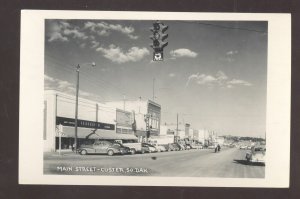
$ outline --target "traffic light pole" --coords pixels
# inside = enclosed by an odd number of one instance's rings
[[[168,28],[168,26],[164,25],[162,22],[158,21],[156,21],[150,29],[153,33],[154,34],[150,36],[150,39],[153,40],[153,44],[150,45],[153,49],[154,50],[153,55],[153,61],[163,61],[163,48],[167,46],[168,44],[168,42],[164,42],[165,39],[168,38],[168,34],[165,34],[165,32]]]

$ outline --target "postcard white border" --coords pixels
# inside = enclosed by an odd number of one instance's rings
[[[291,14],[215,13],[157,12],[121,12],[99,11],[53,11],[31,10],[22,10],[21,15],[21,48],[20,71],[20,118],[19,125],[20,129],[19,134],[19,184],[49,184],[72,185],[114,185],[137,186],[191,186],[196,187],[200,186],[205,187],[276,187],[280,188],[289,187],[290,163],[290,123],[291,79]],[[42,137],[43,127],[43,107],[44,85],[44,19],[107,19],[130,20],[211,20],[226,21],[230,20],[235,21],[268,21],[268,51],[267,104],[267,125],[266,130],[267,148],[265,178],[263,179],[185,177],[184,184],[181,177],[140,177],[122,176],[92,176],[48,175],[43,175],[43,141]]]

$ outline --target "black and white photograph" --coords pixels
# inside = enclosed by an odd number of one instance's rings
[[[196,13],[188,15],[172,13],[96,12],[71,13],[42,13],[36,12],[43,15],[38,20],[39,30],[24,31],[24,40],[28,37],[38,42],[37,49],[20,48],[22,52],[32,55],[27,60],[37,57],[37,62],[30,66],[40,76],[36,79],[27,69],[24,80],[38,83],[36,91],[32,86],[30,90],[38,96],[38,118],[33,123],[40,126],[28,133],[35,137],[34,141],[29,139],[25,132],[20,132],[20,148],[31,145],[32,149],[20,151],[21,157],[38,158],[38,177],[35,182],[48,178],[55,184],[79,184],[84,183],[93,184],[97,178],[101,180],[94,184],[150,185],[173,186],[213,186],[214,180],[217,186],[266,186],[288,186],[288,170],[289,148],[281,149],[289,144],[289,127],[288,106],[280,106],[289,102],[290,78],[289,51],[283,41],[288,41],[289,16],[274,16],[275,20],[267,15],[248,15],[238,16],[222,14],[201,15]],[[287,29],[282,29],[281,39],[274,31],[276,20],[285,20]],[[274,41],[283,44],[281,55],[276,57],[278,49],[274,50]],[[27,11],[27,18],[33,17],[35,13]],[[21,171],[29,165],[21,162]],[[273,164],[281,158],[282,166]],[[31,183],[28,176],[23,182]],[[281,177],[282,181],[270,182]],[[28,152],[36,148],[33,155]],[[31,47],[25,41],[23,46]],[[26,96],[25,89],[20,93]],[[70,179],[65,182],[57,179]]]

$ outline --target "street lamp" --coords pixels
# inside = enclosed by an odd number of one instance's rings
[[[78,121],[78,103],[79,87],[79,81],[80,65],[78,64],[76,68],[77,75],[76,88],[76,95],[75,112],[75,138],[74,143],[75,147],[74,148],[76,154],[77,152],[77,137],[78,123],[77,125]],[[91,62],[93,63],[89,63],[81,64],[82,65],[92,65],[90,66],[94,67],[96,66],[95,62]]]

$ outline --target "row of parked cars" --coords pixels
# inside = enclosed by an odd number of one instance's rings
[[[92,154],[106,154],[110,156],[114,155],[115,154],[122,154],[148,153],[159,152],[172,151],[176,151],[194,149],[199,149],[204,148],[200,145],[180,144],[176,143],[162,144],[163,145],[153,144],[153,145],[146,143],[126,143],[122,144],[117,142],[113,142],[101,140],[97,140],[92,144],[84,144],[79,147],[77,152],[81,154],[81,155]]]

